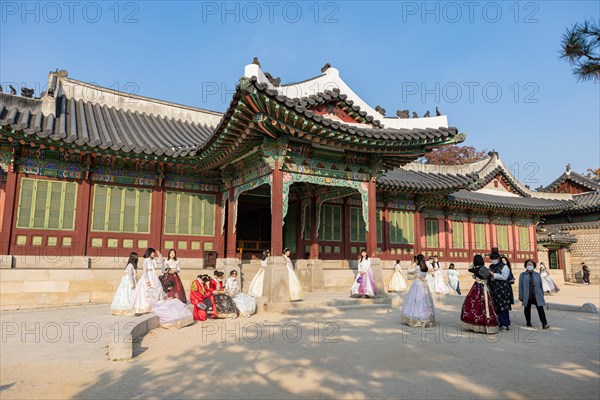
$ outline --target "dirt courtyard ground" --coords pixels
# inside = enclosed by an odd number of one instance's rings
[[[292,316],[279,314],[258,314],[249,319],[221,320],[195,324],[180,330],[155,329],[135,347],[136,355],[131,361],[115,362],[106,360],[106,335],[117,331],[106,332],[98,342],[61,340],[51,344],[49,330],[38,339],[33,332],[25,336],[26,343],[17,335],[8,336],[3,329],[1,358],[0,399],[76,398],[97,399],[163,398],[263,399],[318,398],[364,399],[389,398],[414,399],[482,398],[537,399],[594,399],[600,397],[600,320],[598,315],[574,312],[547,311],[552,330],[542,331],[535,311],[533,319],[538,328],[527,331],[521,307],[511,312],[512,329],[499,335],[489,336],[462,331],[459,324],[460,306],[438,307],[437,327],[424,330],[406,327],[400,324],[400,307],[374,311],[361,310]],[[109,306],[90,306],[78,311],[93,320],[95,315],[106,315]],[[4,312],[2,323],[8,321]]]

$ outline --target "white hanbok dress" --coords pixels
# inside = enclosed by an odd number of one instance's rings
[[[450,269],[447,271],[448,275],[448,285],[449,289],[456,293],[457,293],[458,286],[459,282],[459,271],[458,271],[454,269]]]
[[[439,264],[440,263],[432,263],[433,269],[434,291],[434,293],[439,294],[448,294],[449,292],[448,287],[444,279],[444,273]]]
[[[134,315],[134,300],[135,288],[137,283],[137,279],[135,267],[129,262],[125,269],[125,273],[122,278],[119,286],[116,292],[111,305],[110,313],[114,315]]]
[[[553,294],[558,293],[560,289],[558,287],[554,282],[547,271],[548,270],[544,267],[543,266],[540,270],[540,275],[542,279],[542,284],[543,290],[544,292],[548,292]]]
[[[231,297],[233,301],[234,301],[239,312],[239,315],[245,317],[249,317],[256,312],[256,300],[251,296],[241,292],[239,289],[237,278],[229,277],[225,283],[225,290]]]
[[[388,292],[404,292],[407,288],[407,284],[402,274],[402,268],[399,263],[394,266],[395,271],[390,280],[388,288]]]
[[[288,288],[290,292],[290,301],[304,300],[304,292],[296,274],[294,271],[294,265],[289,257],[284,254],[283,258],[285,261],[285,266],[288,270]]]
[[[155,258],[146,258],[144,261],[142,275],[136,287],[134,299],[134,312],[137,314],[147,313],[152,311],[152,305],[157,302],[166,298],[166,294],[164,292],[160,281],[155,271],[157,264],[162,264],[162,260],[157,261]]]
[[[355,278],[355,280],[351,288],[351,296],[359,295],[360,296],[364,296],[375,297],[376,293],[376,285],[373,272],[370,266],[370,258],[366,258],[360,261],[358,267],[358,272]]]
[[[253,278],[249,286],[248,293],[251,296],[256,298],[263,296],[263,291],[264,281],[265,269],[267,266],[267,259],[261,261],[261,267]]]
[[[434,271],[434,267],[428,262],[426,262],[426,263],[428,267],[428,272],[425,277],[425,281],[428,286],[431,293],[435,293],[435,283],[433,271]]]
[[[425,280],[428,273],[421,271],[418,264],[407,272],[416,274],[415,278],[404,300],[401,315],[401,319],[403,323],[412,327],[430,327],[435,325],[435,308],[431,292]]]
[[[161,327],[168,329],[178,329],[192,324],[194,320],[192,313],[187,306],[177,298],[172,298],[167,300],[162,299],[152,304],[152,311],[158,316]]]

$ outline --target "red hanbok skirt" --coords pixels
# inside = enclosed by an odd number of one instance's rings
[[[481,283],[480,281],[476,281],[470,290],[462,306],[461,317],[463,328],[472,330],[476,332],[489,333],[498,333],[498,317],[496,313],[493,300],[490,291],[486,290],[485,283]]]

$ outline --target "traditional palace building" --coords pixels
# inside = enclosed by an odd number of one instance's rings
[[[567,165],[566,172],[546,187],[537,190],[552,193],[570,193],[576,205],[568,208],[557,214],[546,216],[543,221],[538,227],[538,241],[541,259],[547,258],[548,264],[552,269],[564,269],[564,279],[573,282],[582,282],[581,262],[585,262],[591,271],[590,281],[597,284],[600,278],[600,180],[586,177],[571,170],[570,165]]]
[[[385,110],[369,106],[340,78],[338,70],[328,67],[318,77],[283,86],[256,63],[248,65],[224,114],[114,91],[72,79],[63,71],[49,73],[48,88],[39,99],[0,93],[0,231],[2,268],[123,268],[122,259],[131,251],[154,247],[164,250],[177,249],[179,257],[202,261],[207,252],[216,252],[218,258],[251,258],[264,248],[277,255],[288,246],[296,259],[355,260],[361,247],[381,260],[411,260],[416,253],[438,254],[443,261],[467,263],[473,255],[497,247],[515,262],[537,257],[536,224],[551,215],[568,216],[580,207],[583,195],[553,190],[533,191],[518,182],[495,152],[479,162],[457,166],[436,166],[413,162],[434,148],[462,142],[466,135],[449,126],[446,115],[408,119],[408,112],[398,112],[399,117],[384,117]],[[598,192],[593,199],[597,220]]]

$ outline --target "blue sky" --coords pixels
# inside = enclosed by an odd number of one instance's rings
[[[281,78],[285,84],[318,75],[326,61],[338,68],[343,79],[371,105],[382,105],[390,116],[399,108],[422,113],[437,107],[447,116],[451,125],[468,134],[466,143],[487,150],[495,149],[520,180],[534,188],[555,179],[569,162],[577,172],[600,166],[600,85],[591,82],[579,83],[571,74],[569,65],[558,59],[559,42],[566,27],[586,19],[600,20],[600,1],[533,1],[515,2],[329,1],[179,2],[175,1],[41,2],[2,1],[0,31],[0,82],[6,91],[9,83],[38,88],[45,86],[48,70],[67,69],[70,77],[116,89],[213,110],[224,112],[245,65],[258,56],[264,69]]]

